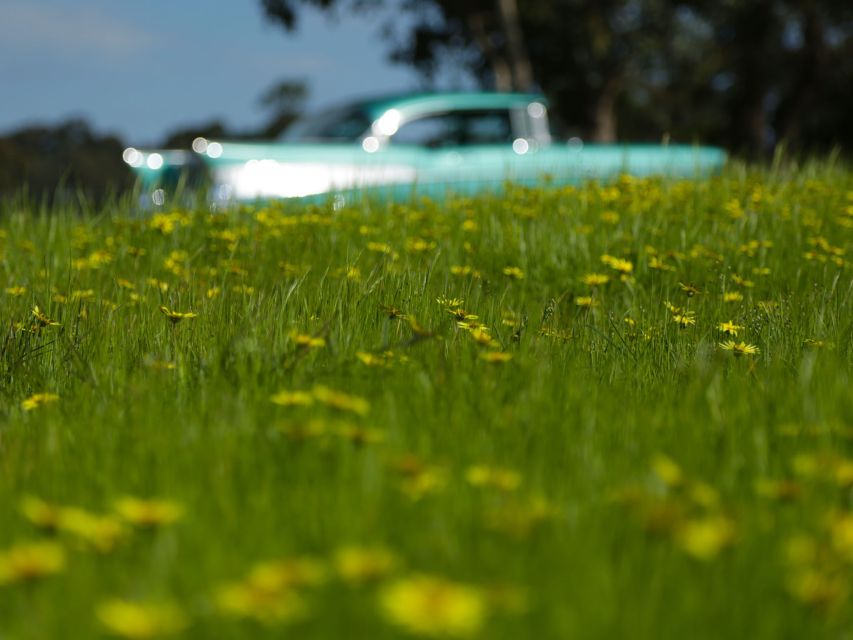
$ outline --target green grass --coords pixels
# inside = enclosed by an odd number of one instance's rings
[[[378,603],[412,575],[430,574],[474,590],[445,593],[450,600],[474,599],[487,615],[468,611],[458,632],[486,638],[838,638],[853,624],[853,383],[853,173],[826,163],[794,171],[732,169],[722,177],[700,182],[630,181],[563,189],[521,189],[481,199],[389,204],[366,202],[346,208],[293,204],[212,214],[202,210],[151,216],[121,205],[85,215],[6,204],[0,219],[0,555],[0,635],[4,640],[101,637],[109,631],[96,612],[106,600],[171,604],[182,612],[186,638],[395,638],[409,634]],[[272,602],[304,601],[303,615],[278,622],[239,618],[221,607],[222,586],[243,580],[257,563],[309,556],[325,568],[325,579],[272,592]],[[91,527],[74,526],[69,506],[105,516],[106,527],[122,522],[115,503],[127,496],[170,501],[183,509],[182,519],[146,530],[124,522],[125,534],[111,549],[96,550]],[[336,573],[334,554],[345,544],[384,549],[399,559],[394,569],[365,584],[349,585]],[[52,540],[64,550],[66,563],[56,574],[26,579],[10,570],[8,550],[35,540]],[[368,401],[364,415],[315,402],[312,406],[281,406],[270,399],[283,390],[312,392],[319,385]],[[35,524],[20,507],[27,495],[54,505],[56,531]],[[759,354],[737,356],[721,347],[720,322],[741,325],[735,341],[757,346]],[[458,327],[448,305],[477,315],[494,342]],[[475,486],[468,478],[472,465],[507,471],[490,487]],[[21,402],[44,391],[60,398],[28,411]],[[158,307],[198,314],[173,324]],[[607,274],[611,282],[593,287],[582,280],[589,273]],[[628,261],[622,272],[600,260],[603,254]],[[297,335],[320,337],[324,346],[299,346]],[[59,326],[37,327],[35,307]],[[682,328],[673,318],[686,310],[696,323]],[[483,355],[508,352],[510,361],[491,364]],[[156,615],[143,612],[138,634]],[[392,319],[391,306],[410,317]],[[440,607],[428,618],[439,627]],[[366,353],[385,363],[370,367]]]

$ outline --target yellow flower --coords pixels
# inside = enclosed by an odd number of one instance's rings
[[[337,550],[334,556],[334,563],[336,571],[345,582],[352,584],[361,584],[378,580],[394,572],[399,565],[399,560],[395,554],[386,549],[379,547],[368,548],[352,546],[346,546]]]
[[[514,491],[521,485],[521,477],[519,473],[510,469],[494,468],[479,465],[468,467],[466,474],[466,479],[472,486],[481,488],[490,487],[505,491]]]
[[[575,305],[582,308],[590,308],[597,306],[597,302],[593,297],[589,296],[579,296],[575,298]]]
[[[610,281],[610,276],[605,274],[595,273],[590,273],[585,275],[584,275],[582,279],[583,283],[589,286],[598,286],[606,284]]]
[[[316,385],[312,392],[314,399],[321,403],[338,410],[351,412],[360,415],[365,415],[369,412],[370,406],[367,400],[358,396],[352,395],[337,391],[321,385]]]
[[[441,578],[424,575],[417,575],[395,581],[382,590],[379,598],[381,610],[390,621],[415,634],[438,637],[444,636],[461,637],[473,635],[480,630],[488,613],[486,598],[481,590],[467,585],[459,584]]]
[[[307,349],[324,347],[327,344],[324,338],[307,334],[299,334],[295,332],[290,335],[294,343],[298,348]]]
[[[745,328],[740,325],[735,324],[732,322],[722,322],[717,327],[718,331],[722,332],[728,335],[737,336],[737,332]]]
[[[62,511],[61,507],[46,502],[36,497],[28,496],[23,499],[20,506],[20,509],[25,518],[36,527],[50,531],[59,529]]]
[[[760,354],[760,350],[757,346],[743,342],[737,343],[731,340],[719,343],[719,345],[723,350],[730,351],[736,356],[750,355],[749,356]]]
[[[654,473],[657,477],[669,487],[674,487],[680,485],[684,479],[684,475],[680,467],[673,460],[666,456],[658,453],[652,460],[651,466]]]
[[[672,320],[676,323],[682,328],[685,328],[696,324],[696,320],[693,312],[687,311],[683,313],[678,313],[674,314]]]
[[[59,530],[74,536],[97,551],[103,553],[111,552],[115,547],[127,534],[127,530],[119,520],[110,516],[104,516],[90,513],[82,509],[71,507],[66,507],[61,510],[58,526]]]
[[[182,517],[184,511],[182,506],[172,501],[164,500],[144,500],[133,497],[126,497],[118,501],[115,506],[116,512],[125,520],[135,526],[142,528],[153,528],[174,523]]]
[[[40,310],[39,306],[35,305],[32,311],[32,315],[35,317],[38,327],[55,326],[60,326],[60,323],[56,322],[57,321],[51,319]]]
[[[723,298],[723,302],[738,302],[742,301],[744,297],[742,293],[738,291],[732,291],[724,293]]]
[[[270,397],[272,402],[281,406],[309,406],[313,404],[315,399],[312,393],[305,391],[291,391],[283,390]]]
[[[253,619],[266,624],[272,624],[290,622],[303,616],[307,607],[301,596],[291,589],[272,589],[259,584],[254,584],[247,582],[230,584],[219,589],[216,598],[218,608],[224,613],[235,617]]]
[[[701,294],[701,290],[696,287],[692,285],[679,282],[679,286],[684,293],[689,297],[692,297],[697,294]]]
[[[5,291],[9,296],[18,297],[22,296],[26,294],[27,288],[23,286],[13,286],[5,288]]]
[[[54,393],[45,392],[43,393],[36,393],[22,401],[21,404],[22,409],[26,411],[30,411],[42,406],[59,400],[59,395]]]
[[[187,626],[187,620],[183,613],[174,605],[169,603],[149,604],[136,603],[117,599],[113,599],[99,605],[96,612],[98,618],[109,633],[122,638],[139,639],[159,637],[179,633]]]
[[[176,324],[185,319],[191,319],[197,317],[197,314],[192,312],[180,312],[172,310],[165,306],[160,306],[159,308],[162,313],[169,319],[171,323]]]
[[[681,549],[690,555],[700,560],[709,560],[715,557],[721,550],[732,542],[734,537],[734,527],[730,520],[720,515],[713,515],[686,521],[676,532],[676,541]]]
[[[47,576],[57,574],[64,569],[66,560],[65,551],[60,545],[52,542],[30,542],[19,544],[5,551],[0,553],[0,585],[32,581]]]
[[[310,558],[295,558],[255,565],[243,581],[226,585],[220,589],[217,595],[217,604],[224,613],[237,617],[254,619],[267,624],[289,622],[301,617],[306,609],[306,605],[295,589],[310,586],[317,586],[325,580],[326,572],[324,566]]]
[[[498,342],[492,337],[487,327],[478,326],[473,328],[468,329],[468,333],[477,344],[484,347],[495,348],[500,346]]]
[[[488,351],[480,354],[480,359],[493,364],[500,364],[508,362],[513,358],[512,354],[501,351]]]
[[[509,266],[511,267],[506,267],[501,271],[504,275],[511,279],[520,280],[524,279],[525,275],[523,271],[519,267]]]
[[[630,274],[633,270],[633,263],[627,260],[618,258],[606,254],[601,256],[601,262],[613,269],[625,275]]]

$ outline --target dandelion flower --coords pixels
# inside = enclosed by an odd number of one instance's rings
[[[160,306],[159,309],[169,320],[172,324],[176,324],[185,319],[191,319],[197,317],[197,314],[193,312],[180,312],[172,310],[165,306]]]
[[[294,391],[282,390],[270,397],[272,402],[281,406],[309,406],[313,404],[315,399],[312,393],[305,391]]]
[[[45,392],[34,394],[21,402],[22,409],[26,411],[31,411],[47,404],[55,402],[59,400],[59,395],[54,393]]]
[[[362,416],[368,414],[370,407],[369,402],[365,399],[360,397],[333,390],[327,387],[320,385],[316,385],[313,390],[312,393],[315,400],[337,410],[351,412]]]
[[[737,336],[738,332],[739,331],[744,329],[744,327],[740,325],[735,324],[732,322],[724,322],[717,325],[717,330],[728,335]]]
[[[494,468],[479,465],[468,467],[466,474],[466,479],[471,486],[482,488],[495,488],[504,491],[514,491],[521,485],[521,477],[519,473],[510,469]]]
[[[734,535],[734,526],[728,518],[718,515],[713,515],[690,520],[680,527],[676,534],[676,541],[679,547],[688,554],[700,560],[709,560],[714,558],[719,552],[733,541]]]
[[[511,353],[500,351],[488,351],[480,354],[480,359],[493,364],[502,364],[510,361],[513,357]]]
[[[153,638],[176,634],[183,630],[187,625],[187,620],[183,613],[174,605],[169,603],[151,604],[136,603],[118,599],[114,599],[103,603],[98,607],[96,613],[98,618],[108,632],[113,635],[121,638],[138,639]]]
[[[503,268],[502,273],[506,276],[511,279],[517,280],[521,280],[525,278],[524,272],[518,267],[511,266]]]
[[[594,273],[590,273],[583,276],[582,281],[585,284],[589,286],[600,286],[606,284],[610,281],[610,276],[606,274]]]
[[[760,353],[760,348],[754,345],[743,342],[736,343],[735,341],[729,340],[724,342],[719,343],[720,348],[727,351],[731,351],[737,357],[745,355],[750,356],[756,355]]]
[[[58,544],[51,542],[28,542],[19,544],[7,550],[0,553],[0,585],[27,582],[59,573],[64,569],[66,560],[64,549]]]
[[[334,557],[334,565],[337,572],[344,581],[351,584],[361,584],[369,582],[373,582],[385,577],[396,570],[399,565],[399,560],[395,554],[388,550],[380,547],[367,548],[354,546],[347,546],[336,550]]]
[[[154,528],[174,523],[183,516],[183,507],[176,502],[165,500],[144,500],[133,497],[126,497],[118,501],[115,506],[116,512],[125,520],[135,526],[142,528]]]
[[[485,595],[477,588],[448,581],[442,578],[423,575],[417,575],[393,582],[380,593],[380,608],[387,619],[414,634],[437,637],[445,636],[462,637],[473,635],[481,629],[487,614],[487,603]]]

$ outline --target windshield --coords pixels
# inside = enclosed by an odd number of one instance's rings
[[[290,142],[357,142],[370,128],[372,121],[366,112],[359,106],[348,106],[326,110],[315,116],[298,120],[286,131],[283,140]]]

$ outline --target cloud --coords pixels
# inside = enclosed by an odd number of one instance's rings
[[[23,53],[31,51],[53,52],[63,55],[94,55],[124,56],[138,53],[153,46],[156,41],[155,35],[119,21],[113,17],[90,9],[50,8],[33,6],[30,2],[18,0],[7,0],[3,4],[0,22],[0,37],[5,49]]]

